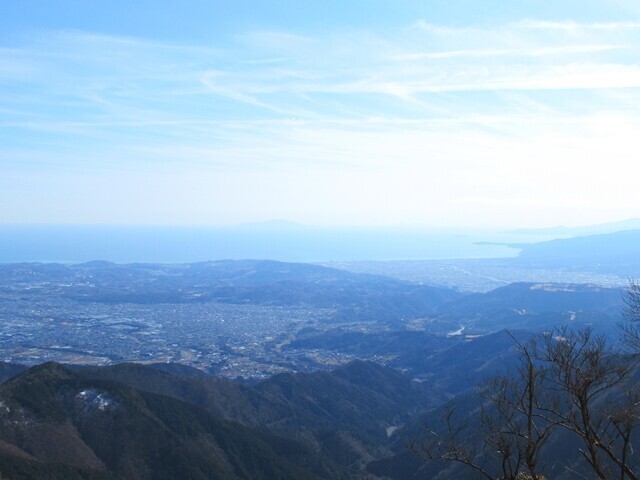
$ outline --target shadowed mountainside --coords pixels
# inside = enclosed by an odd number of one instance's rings
[[[1,411],[0,416],[1,435],[0,454],[13,456],[13,478],[38,478],[27,473],[37,459],[39,468],[53,473],[60,463],[88,478],[96,471],[106,472],[122,478],[154,479],[297,479],[313,479],[319,477],[283,458],[263,439],[261,434],[236,423],[218,419],[199,407],[173,398],[142,391],[118,382],[94,379],[75,373],[57,364],[48,363],[35,367],[0,386]],[[269,443],[276,443],[277,436],[271,435]],[[304,451],[306,447],[298,445],[297,450]]]

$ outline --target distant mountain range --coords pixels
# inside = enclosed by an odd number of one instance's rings
[[[429,380],[414,382],[398,371],[370,362],[355,361],[329,372],[277,375],[253,387],[249,387],[210,376],[189,367],[169,364],[146,365],[124,364],[102,367],[64,366],[50,362],[30,368],[4,365],[3,372],[20,372],[0,386],[0,476],[16,480],[216,479],[381,480],[476,478],[462,465],[439,462],[427,462],[407,449],[407,442],[422,439],[425,425],[438,431],[444,409],[453,404],[463,424],[471,426],[478,422],[481,400],[469,386],[497,373],[507,373],[515,364],[516,344],[510,336],[501,331],[473,342],[458,343],[445,353],[423,357],[421,369],[429,374]],[[581,460],[576,444],[561,431],[546,450],[543,462],[553,466],[554,478],[569,480]],[[511,334],[524,343],[530,337],[530,333],[515,331]]]
[[[622,231],[592,234],[587,232],[601,229],[570,230],[579,236],[559,235],[569,237],[543,240],[548,233],[542,232],[537,239],[529,238],[526,242],[504,243],[519,252],[516,256],[499,258],[488,258],[437,260],[327,262],[323,265],[359,273],[368,273],[435,285],[454,286],[466,291],[483,292],[515,282],[592,283],[613,286],[625,285],[629,278],[639,277],[640,268],[640,229],[623,229],[634,227],[638,221],[634,220],[614,225],[610,229],[621,227]],[[610,228],[604,227],[600,230],[606,231]]]
[[[457,468],[433,464],[425,467],[422,460],[406,450],[406,441],[417,437],[424,422],[433,423],[450,398],[473,420],[479,406],[473,390],[480,381],[511,369],[518,353],[514,340],[504,329],[523,342],[536,332],[566,325],[573,327],[588,326],[610,335],[621,318],[622,290],[587,284],[519,282],[484,293],[471,294],[373,275],[361,274],[315,265],[252,260],[173,265],[112,263],[99,260],[76,265],[32,264],[0,265],[0,294],[3,309],[13,302],[29,306],[33,299],[49,298],[81,305],[123,304],[160,305],[195,302],[227,303],[241,305],[313,305],[336,313],[330,318],[293,332],[279,348],[282,355],[340,354],[342,358],[370,358],[377,362],[356,360],[328,371],[278,374],[251,385],[221,379],[185,365],[169,364],[142,365],[129,363],[98,367],[47,363],[32,367],[0,363],[0,421],[0,475],[12,479],[171,479],[327,479],[346,480],[450,478],[466,474]],[[525,262],[560,261],[554,252],[567,251],[567,262],[587,257],[597,243],[602,258],[614,262],[607,249],[618,242],[631,247],[625,253],[632,256],[637,230],[592,237],[583,237],[540,244],[517,261]],[[556,447],[574,461],[572,450]],[[586,242],[583,251],[572,242]]]
[[[575,270],[582,270],[615,274],[625,277],[636,277],[640,271],[640,229],[554,240],[527,245],[522,245],[522,251],[515,262],[532,266],[543,266],[547,268],[561,268]]]
[[[594,225],[571,227],[561,226],[542,228],[525,228],[510,230],[506,233],[518,234],[549,235],[555,235],[571,237],[613,233],[628,230],[636,230],[640,229],[640,218],[635,218],[621,221]]]
[[[368,362],[355,362],[332,372],[307,375],[279,375],[253,388],[195,374],[179,366],[178,373],[169,373],[163,368],[123,365],[104,368],[69,368],[53,363],[39,365],[21,373],[0,386],[0,474],[14,480],[42,478],[213,479],[365,479],[360,468],[374,457],[388,453],[388,427],[400,424],[425,405],[426,390],[393,370]]]

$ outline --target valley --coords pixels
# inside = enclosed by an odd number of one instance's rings
[[[225,261],[196,264],[167,265],[147,264],[120,265],[102,262],[74,265],[36,264],[9,264],[0,266],[0,314],[5,325],[0,336],[0,360],[33,365],[49,361],[102,365],[125,362],[158,362],[183,363],[223,377],[256,381],[280,372],[315,371],[361,359],[407,368],[402,359],[426,345],[437,345],[440,350],[507,328],[552,327],[567,320],[575,324],[614,324],[621,308],[620,291],[614,287],[567,286],[567,293],[541,284],[515,284],[485,293],[463,293],[449,288],[429,286],[375,275],[355,273],[320,266],[260,261]]]
[[[438,425],[447,406],[461,408],[472,426],[483,408],[476,392],[484,382],[512,374],[521,357],[521,346],[544,333],[566,328],[577,332],[585,329],[615,344],[625,309],[624,294],[629,285],[619,281],[617,266],[599,265],[599,271],[553,269],[530,257],[516,269],[514,259],[356,264],[317,265],[258,260],[229,260],[183,264],[118,264],[101,261],[78,264],[0,264],[0,360],[0,473],[11,478],[162,478],[182,468],[192,479],[307,478],[375,480],[433,479],[466,474],[460,466],[429,462],[406,447],[422,437],[424,425]],[[146,446],[135,432],[139,428],[156,432],[156,442]],[[40,438],[58,438],[69,447],[62,451]],[[470,287],[484,277],[494,288]],[[499,278],[507,272],[522,281],[506,282]],[[568,451],[573,468],[584,468]],[[170,465],[159,459],[172,450]]]
[[[0,480],[640,480],[640,197],[637,174],[640,121],[640,2],[628,0],[561,1],[383,0],[135,0],[0,0]]]

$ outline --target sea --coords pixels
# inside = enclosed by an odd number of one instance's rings
[[[317,227],[294,224],[267,223],[219,227],[76,225],[0,225],[0,263],[35,262],[75,263],[100,260],[122,263],[186,263],[227,259],[268,259],[289,262],[318,262],[372,260],[428,260],[474,258],[497,258],[518,256],[520,245],[553,239],[559,236],[498,231],[454,229],[355,227]]]

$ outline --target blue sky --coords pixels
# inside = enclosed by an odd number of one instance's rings
[[[23,1],[4,0],[0,5],[0,204],[0,223],[60,223],[213,225],[283,219],[318,225],[399,225],[500,227],[592,224],[639,216],[640,195],[637,183],[640,116],[640,3],[633,1],[299,1]]]

